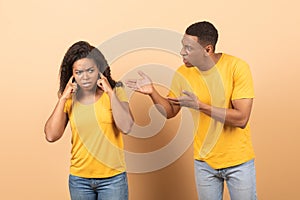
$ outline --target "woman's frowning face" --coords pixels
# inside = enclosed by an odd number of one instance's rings
[[[84,90],[90,90],[95,88],[99,76],[99,72],[96,64],[93,59],[87,58],[83,58],[74,62],[73,67],[73,75],[79,87]]]

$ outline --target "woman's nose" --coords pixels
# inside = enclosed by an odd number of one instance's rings
[[[83,75],[83,79],[88,79],[89,77],[88,72],[84,72]]]

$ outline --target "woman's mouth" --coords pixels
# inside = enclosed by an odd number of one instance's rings
[[[91,82],[84,82],[86,83],[82,83],[83,88],[84,87],[88,87],[91,86]]]

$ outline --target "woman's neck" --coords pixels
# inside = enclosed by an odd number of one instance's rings
[[[90,104],[96,102],[100,97],[103,93],[103,91],[97,87],[95,90],[88,90],[90,91],[83,90],[79,90],[76,95],[76,100],[80,102],[81,103],[86,104]]]

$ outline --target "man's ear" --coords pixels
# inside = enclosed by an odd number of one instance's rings
[[[208,45],[204,48],[205,50],[205,55],[209,56],[211,54],[214,52],[214,49],[212,45]]]

